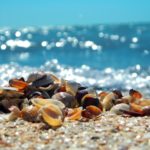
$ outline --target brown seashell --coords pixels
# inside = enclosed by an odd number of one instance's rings
[[[56,105],[61,109],[63,110],[65,107],[65,105],[60,101],[53,99],[48,99],[38,98],[34,98],[32,99],[31,100],[32,104],[34,105],[39,109],[44,106],[47,105],[52,104]]]
[[[89,105],[91,106],[87,106],[86,109],[88,111],[93,115],[98,116],[100,113],[101,115],[101,111],[102,112],[100,108],[96,107],[97,106]]]
[[[12,121],[18,119],[16,118],[21,118],[21,112],[19,108],[15,106],[11,106],[9,109],[11,113],[10,114],[8,120]]]
[[[146,99],[142,100],[138,103],[140,106],[150,106],[150,100]]]
[[[91,94],[95,96],[96,96],[96,92],[93,88],[79,87],[78,92],[77,90],[76,96],[75,96],[78,102],[79,106],[81,106],[81,105],[82,101],[81,103],[83,97],[87,94]]]
[[[80,86],[80,84],[76,82],[72,81],[65,81],[65,86],[66,92],[70,93],[71,95],[76,96],[76,94],[78,90],[78,89]]]
[[[59,107],[53,104],[49,104],[44,106],[40,109],[40,112],[42,115],[43,120],[49,125],[52,127],[58,127],[62,125],[64,116],[63,115],[63,114]]]
[[[91,94],[86,94],[82,99],[82,101],[81,99],[83,109],[86,109],[87,106],[92,105],[96,106],[97,107],[102,108],[102,106],[99,100],[95,95]]]
[[[21,110],[21,116],[24,120],[32,122],[37,122],[37,120],[39,109],[36,107],[31,105],[31,106],[26,107]]]
[[[116,94],[117,98],[119,99],[123,97],[123,96],[120,90],[115,90],[111,91],[115,94]]]
[[[137,99],[141,99],[142,98],[142,94],[140,92],[133,89],[132,88],[129,92],[129,95],[134,98]]]
[[[121,110],[123,109],[119,110],[122,111],[122,112],[131,116],[138,117],[139,116],[143,116],[143,113],[141,113],[129,110],[130,111],[126,110]]]
[[[55,99],[61,101],[63,103],[64,103],[65,106],[69,108],[73,108],[77,106],[77,99],[76,101],[75,97],[68,93],[64,92],[58,92],[60,93],[56,93],[56,94],[52,96],[52,99]]]
[[[82,117],[90,119],[94,118],[93,117],[93,116],[90,112],[85,109],[86,110],[83,110],[81,114],[82,116]]]
[[[98,96],[99,96],[101,100],[103,100],[105,96],[109,94],[108,92],[103,91],[99,93]]]
[[[112,92],[107,95],[105,97],[102,102],[103,110],[105,111],[106,110],[110,110],[113,105],[114,105],[113,101],[115,101],[117,99],[116,94],[115,94]]]
[[[135,111],[136,112],[143,113],[143,111],[142,106],[139,105],[134,103],[130,103],[130,106],[131,110]]]
[[[102,110],[97,107],[92,105],[88,106],[87,106],[85,110],[83,110],[81,114],[82,114],[82,117],[90,119],[94,118],[101,114],[102,111],[100,111]]]
[[[150,106],[144,106],[143,109],[143,114],[149,116],[150,116]]]
[[[69,108],[68,113],[66,118],[69,120],[80,120],[81,116],[81,114],[82,110],[79,108],[73,108],[75,109],[70,109]]]

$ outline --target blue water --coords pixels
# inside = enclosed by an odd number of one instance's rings
[[[118,69],[125,68],[139,64],[147,68],[149,65],[150,54],[149,56],[150,48],[150,24],[130,24],[128,25],[106,25],[84,26],[56,27],[34,28],[11,29],[7,29],[1,30],[0,35],[1,36],[0,41],[1,48],[0,55],[0,64],[6,64],[13,61],[18,63],[21,65],[35,66],[38,67],[43,64],[47,61],[54,59],[58,60],[60,64],[68,65],[78,67],[84,64],[97,69],[103,69],[107,67],[112,67]],[[22,45],[18,45],[20,41],[22,41]],[[3,51],[2,48],[6,48]]]
[[[131,24],[109,25],[78,26],[43,27],[39,28],[29,27],[15,29],[7,28],[0,28],[0,75],[1,77],[0,84],[5,85],[9,78],[22,76],[27,77],[28,73],[39,71],[49,71],[54,73],[61,77],[81,82],[81,83],[94,86],[100,89],[103,88],[107,89],[118,88],[126,90],[133,88],[142,90],[149,95],[150,81],[150,23],[145,24]]]

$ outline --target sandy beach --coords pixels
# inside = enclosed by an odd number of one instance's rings
[[[64,150],[65,149],[84,150],[88,149],[89,150],[97,149],[104,150],[145,150],[149,150],[150,144],[150,117],[144,116],[146,117],[125,117],[113,114],[109,112],[107,112],[100,115],[100,117],[96,120],[91,120],[87,122],[76,121],[70,122],[64,122],[63,126],[59,128],[55,129],[47,128],[41,123],[33,123],[27,122],[21,119],[16,120],[11,122],[1,121],[0,126],[0,149],[7,150],[11,149],[14,150],[18,150],[22,149],[23,150],[27,149],[32,150],[43,150],[49,149],[53,150],[58,149]]]

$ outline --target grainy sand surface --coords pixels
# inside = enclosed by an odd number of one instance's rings
[[[57,150],[61,149],[62,150],[68,149],[73,150],[82,150],[86,149],[91,150],[97,149],[104,150],[134,150],[132,149],[139,150],[150,150],[150,117],[144,116],[146,117],[125,117],[113,114],[107,112],[102,114],[97,120],[91,120],[87,122],[76,121],[72,122],[64,122],[63,126],[55,130],[50,128],[48,129],[43,129],[43,123],[33,123],[27,122],[21,119],[19,119],[13,122],[8,122],[0,120],[0,149],[15,150],[22,150],[26,149],[33,150],[40,150],[44,149]]]

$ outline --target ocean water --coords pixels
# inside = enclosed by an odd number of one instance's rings
[[[150,24],[130,24],[108,25],[74,26],[43,27],[39,28],[33,27],[27,27],[15,29],[11,28],[0,28],[0,85],[7,85],[9,79],[22,76],[26,78],[30,73],[40,71],[51,72],[62,78],[70,80],[74,80],[88,86],[92,86],[99,90],[105,90],[120,89],[124,91],[127,91],[132,88],[142,91],[145,95],[149,96],[150,94]]]

